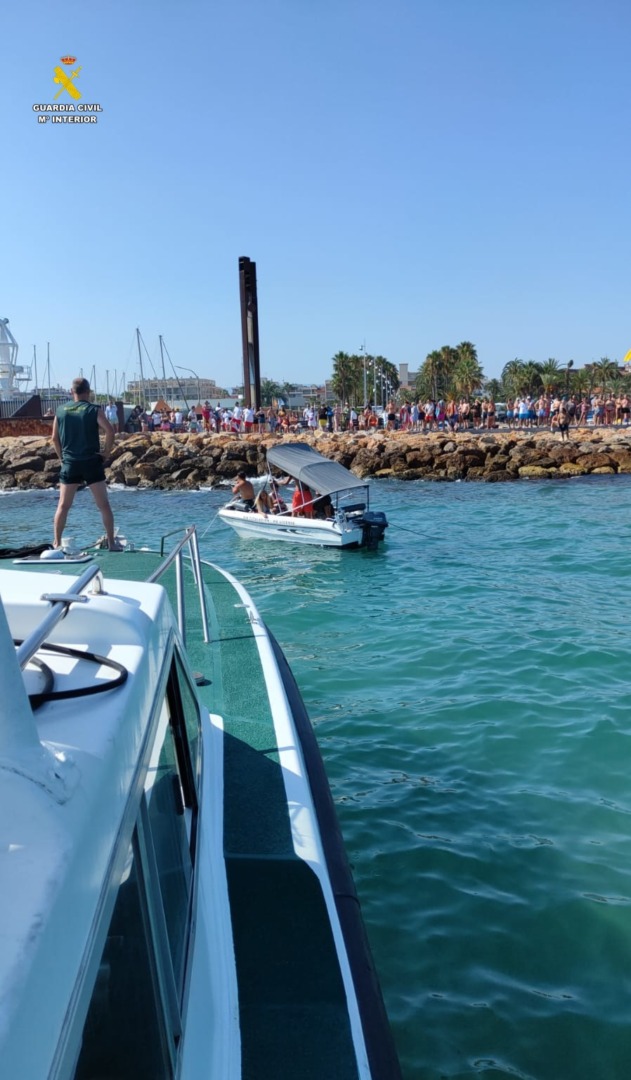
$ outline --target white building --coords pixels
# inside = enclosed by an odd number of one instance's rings
[[[196,378],[188,376],[180,378],[175,377],[162,379],[154,378],[146,378],[142,380],[132,380],[127,383],[126,392],[135,400],[152,401],[163,400],[172,405],[185,399],[189,404],[200,404],[207,400],[215,404],[227,395],[226,390],[216,384],[214,380],[205,378]]]
[[[0,400],[10,400],[21,393],[15,385],[15,380],[22,381],[19,377],[24,375],[24,368],[17,365],[18,345],[8,326],[9,319],[0,319]]]
[[[416,379],[418,375],[418,371],[410,371],[408,363],[402,363],[398,365],[399,371],[399,380],[401,389],[412,389],[415,387]]]

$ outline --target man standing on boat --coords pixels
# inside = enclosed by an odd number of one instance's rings
[[[90,401],[90,384],[85,378],[76,378],[72,384],[73,401],[58,408],[53,425],[52,440],[62,466],[59,480],[60,486],[59,502],[54,520],[54,547],[59,549],[67,517],[79,487],[83,482],[89,487],[102,518],[110,551],[121,549],[114,536],[114,521],[105,481],[104,462],[110,455],[114,444],[115,434],[114,429],[101,408]],[[100,453],[99,430],[105,434],[104,451]]]

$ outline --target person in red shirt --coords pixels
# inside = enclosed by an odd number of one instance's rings
[[[292,500],[292,516],[302,516],[310,518],[313,517],[313,505],[312,494],[309,488],[298,483],[295,489]]]

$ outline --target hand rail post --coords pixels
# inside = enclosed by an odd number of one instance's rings
[[[210,641],[206,603],[199,551],[198,539],[196,529],[192,534],[190,538],[191,559],[196,578],[200,602],[204,640],[205,644]]]
[[[182,568],[182,550],[180,546],[177,552],[175,561],[176,583],[177,619],[180,632],[184,645],[186,645],[185,606],[185,600],[183,584]]]
[[[46,639],[48,634],[65,615],[70,604],[74,602],[85,602],[88,598],[80,595],[94,577],[98,577],[102,583],[102,575],[100,567],[96,564],[92,564],[72,583],[64,594],[56,594],[49,600],[45,593],[40,599],[49,601],[52,605],[51,609],[45,615],[41,622],[16,651],[20,668],[24,668],[41,645]]]

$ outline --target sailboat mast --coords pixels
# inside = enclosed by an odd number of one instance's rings
[[[165,383],[166,381],[165,367],[164,358],[163,343],[163,339],[162,335],[159,335],[159,341],[161,357],[162,371],[162,378]]]
[[[137,337],[137,342],[139,358],[140,372],[140,402],[144,408],[145,402],[144,377],[142,359],[142,354],[140,340],[140,332],[138,327],[136,331]]]
[[[38,386],[38,378],[37,363],[36,344],[33,347],[33,353],[34,375],[34,388],[33,393],[37,394]]]

